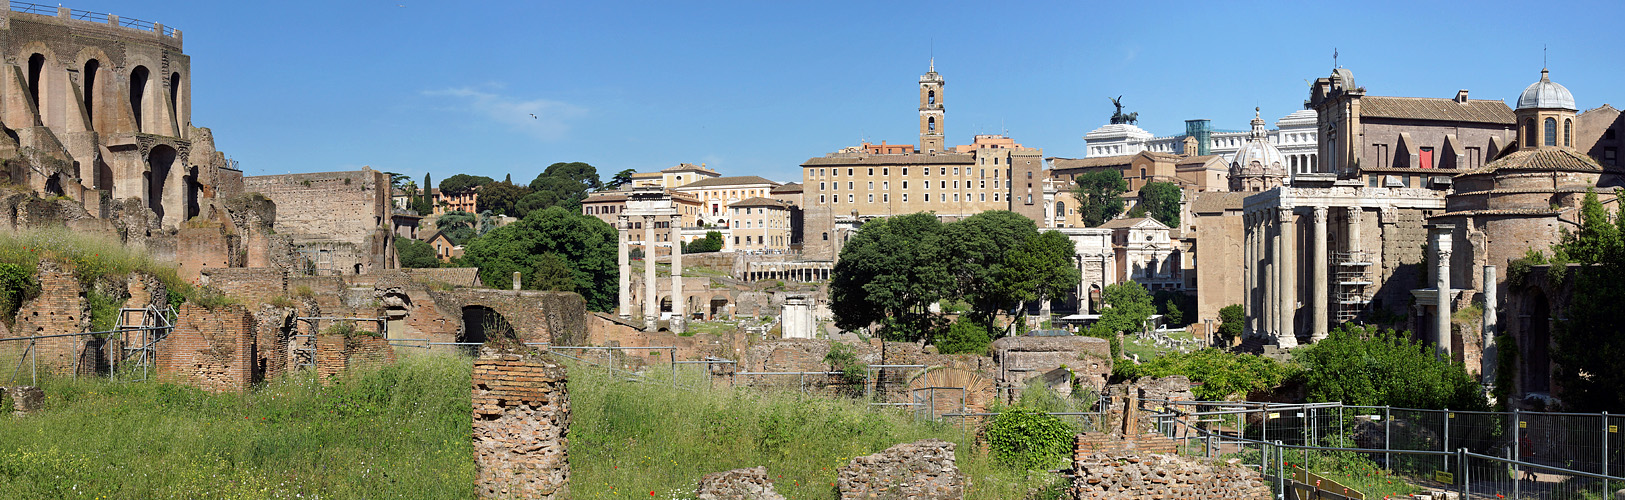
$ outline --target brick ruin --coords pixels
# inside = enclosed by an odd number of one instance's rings
[[[521,346],[495,347],[494,343],[486,346],[474,365],[472,380],[472,423],[477,492],[481,498],[524,499],[569,499],[568,433],[570,410],[565,367],[544,360],[538,351]]]
[[[1258,472],[1232,462],[1218,462],[1166,454],[1133,455],[1104,453],[1090,453],[1077,456],[1072,469],[1074,480],[1069,492],[1072,499],[1114,499],[1129,500],[1152,499],[1213,499],[1266,500],[1274,497]]]
[[[176,325],[156,352],[156,366],[160,379],[196,386],[212,392],[242,391],[255,381],[255,319],[247,309],[236,304],[212,309],[188,303],[180,308]]]
[[[840,499],[899,498],[926,500],[958,500],[964,497],[966,481],[955,464],[955,443],[934,439],[927,439],[910,443],[899,444],[877,453],[856,458],[838,469],[837,488]]]
[[[744,468],[709,474],[702,477],[695,492],[695,497],[699,500],[786,500],[783,496],[777,493],[765,467],[759,466],[752,468]]]

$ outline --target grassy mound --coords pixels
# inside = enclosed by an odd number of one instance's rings
[[[117,383],[96,379],[47,381],[47,410],[24,419],[0,416],[0,498],[469,498],[474,496],[470,414],[470,359],[459,356],[420,355],[322,387],[308,373],[280,378],[251,393],[218,395],[164,383]],[[799,499],[835,498],[836,469],[853,457],[930,436],[958,442],[958,465],[972,483],[968,499],[1021,498],[1050,482],[1048,475],[1006,470],[976,453],[965,433],[951,425],[914,421],[896,413],[872,411],[859,402],[707,388],[700,373],[682,382],[696,390],[673,389],[668,380],[629,381],[592,367],[570,368],[572,496],[578,498],[688,498],[702,474],[765,464],[782,495]]]

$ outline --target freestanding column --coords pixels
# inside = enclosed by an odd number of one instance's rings
[[[1450,260],[1452,249],[1452,240],[1451,236],[1454,226],[1449,224],[1435,224],[1433,228],[1433,240],[1431,246],[1436,252],[1435,286],[1437,293],[1437,302],[1435,312],[1435,331],[1438,351],[1443,358],[1449,361],[1452,357],[1452,341],[1450,329],[1452,312],[1450,282]]]
[[[1295,317],[1297,301],[1296,286],[1297,271],[1294,261],[1293,248],[1297,234],[1295,228],[1293,209],[1289,207],[1277,208],[1278,226],[1276,255],[1278,259],[1276,266],[1279,279],[1279,303],[1277,315],[1280,326],[1279,344],[1282,348],[1297,347]]]
[[[682,333],[685,320],[684,316],[686,311],[682,282],[682,246],[681,233],[683,221],[680,214],[675,214],[670,217],[670,227],[671,233],[670,240],[672,249],[671,254],[672,310],[673,314],[669,324],[670,331],[677,333]]]
[[[1242,246],[1243,288],[1244,292],[1242,303],[1244,310],[1244,337],[1251,337],[1253,333],[1252,320],[1254,316],[1254,307],[1252,303],[1252,299],[1254,292],[1252,276],[1256,269],[1256,262],[1253,256],[1251,247],[1252,235],[1251,216],[1243,213],[1243,237]]]
[[[1275,216],[1266,210],[1259,214],[1261,221],[1261,231],[1264,237],[1260,243],[1260,247],[1265,257],[1266,265],[1266,271],[1262,286],[1264,290],[1263,300],[1264,306],[1265,328],[1269,339],[1275,340],[1279,339],[1280,325],[1279,317],[1280,265],[1278,226],[1275,222]]]
[[[1314,206],[1313,211],[1314,237],[1312,267],[1312,315],[1311,342],[1322,340],[1328,336],[1329,323],[1328,312],[1329,303],[1328,258],[1330,251],[1328,247],[1327,206]]]
[[[1483,384],[1488,388],[1495,380],[1498,350],[1496,338],[1497,330],[1497,270],[1494,265],[1486,265],[1483,270],[1483,288],[1484,308],[1482,321],[1483,329],[1481,342],[1483,346],[1481,359],[1482,363],[1481,371]]]
[[[617,217],[616,225],[618,232],[618,245],[617,260],[619,271],[618,283],[619,299],[618,315],[623,320],[628,320],[631,316],[630,285],[629,243],[629,225],[628,216],[621,215]]]
[[[652,332],[658,330],[659,308],[660,302],[657,289],[656,254],[654,223],[654,216],[646,215],[641,217],[644,230],[643,244],[644,252],[644,278],[645,290],[644,319],[645,331]]]

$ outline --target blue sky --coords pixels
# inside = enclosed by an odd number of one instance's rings
[[[1581,109],[1624,102],[1625,64],[1604,35],[1623,9],[1617,2],[1578,3],[1424,2],[973,2],[657,2],[225,1],[73,0],[65,6],[163,23],[181,29],[192,64],[193,123],[212,128],[218,145],[250,175],[374,168],[442,179],[459,172],[527,182],[552,162],[586,161],[606,177],[620,169],[655,170],[681,162],[706,163],[727,175],[760,175],[782,181],[800,180],[799,162],[861,141],[916,143],[917,81],[932,56],[945,79],[948,143],[967,144],[975,133],[1004,133],[1051,156],[1083,156],[1082,135],[1106,122],[1113,109],[1107,98],[1122,95],[1126,110],[1139,112],[1140,126],[1159,135],[1180,133],[1187,118],[1210,118],[1218,129],[1245,129],[1256,105],[1270,122],[1301,107],[1310,82],[1331,72],[1333,48],[1371,95],[1453,97],[1457,89],[1470,89],[1472,97],[1513,101],[1524,86],[1538,79],[1545,44],[1553,79],[1572,90]]]

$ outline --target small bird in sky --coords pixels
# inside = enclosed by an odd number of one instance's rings
[[[538,119],[538,117],[533,113],[528,114],[534,119]]]

